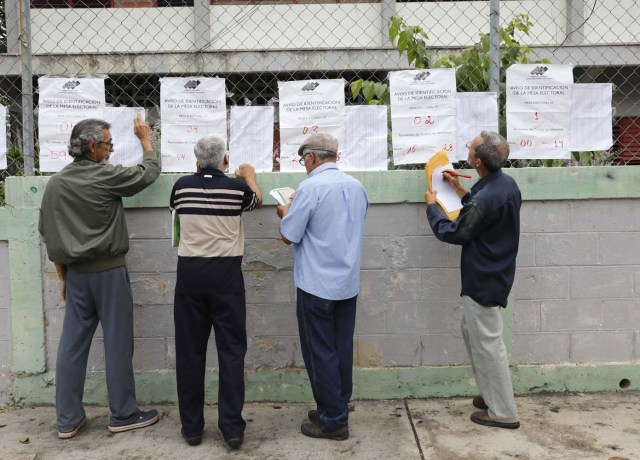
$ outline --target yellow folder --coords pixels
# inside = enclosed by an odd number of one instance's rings
[[[428,187],[428,191],[433,191],[432,178],[434,170],[439,167],[445,166],[451,163],[448,158],[447,153],[443,150],[441,150],[431,157],[425,165],[425,171],[427,179]],[[460,212],[459,209],[452,211],[447,210],[442,202],[438,198],[437,202],[440,207],[445,213],[450,220],[456,220]]]

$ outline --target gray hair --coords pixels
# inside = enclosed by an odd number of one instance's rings
[[[202,168],[218,168],[223,163],[226,150],[226,144],[224,140],[217,136],[213,135],[208,135],[198,140],[194,148],[194,152],[197,160]]]
[[[503,136],[495,132],[484,130],[480,134],[484,142],[475,148],[475,153],[482,161],[484,165],[489,172],[495,172],[501,169],[506,160],[508,159],[510,150],[508,142]]]
[[[314,154],[320,161],[324,161],[328,159],[338,158],[337,157],[337,153],[325,150],[318,149],[311,147],[309,148],[304,148],[303,151],[303,155],[306,155],[308,153],[314,153]]]
[[[83,156],[90,156],[88,145],[90,141],[99,142],[104,141],[104,134],[103,129],[110,129],[111,125],[104,120],[96,119],[86,119],[79,122],[73,127],[68,145],[68,151],[71,157],[75,158]]]

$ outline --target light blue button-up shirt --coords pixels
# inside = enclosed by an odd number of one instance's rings
[[[360,285],[360,267],[364,229],[364,221],[368,205],[368,199],[363,186],[354,178],[340,171],[334,162],[323,164],[312,171],[300,185],[288,212],[281,222],[281,234],[294,244],[294,278],[296,286],[308,293],[329,300],[341,300],[351,298],[358,294]]]

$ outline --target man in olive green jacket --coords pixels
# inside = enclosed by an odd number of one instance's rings
[[[87,421],[82,402],[88,355],[93,336],[99,321],[103,329],[107,385],[111,415],[108,430],[115,433],[145,427],[157,422],[159,418],[156,410],[142,411],[137,407],[132,363],[133,349],[133,302],[125,259],[129,244],[122,197],[134,195],[152,184],[160,174],[160,161],[151,144],[150,127],[139,118],[134,119],[134,132],[141,142],[144,152],[143,162],[131,168],[107,163],[113,146],[109,123],[95,119],[87,119],[76,124],[71,133],[69,153],[75,160],[48,180],[43,197],[40,214],[39,230],[46,245],[48,256],[55,264],[62,287],[61,297],[66,301],[65,316],[58,349],[56,368],[56,405],[58,436],[62,440],[74,437]]]

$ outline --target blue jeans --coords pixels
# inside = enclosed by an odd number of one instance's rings
[[[348,406],[352,393],[353,339],[355,324],[357,296],[343,300],[327,300],[297,289],[297,314],[302,354],[309,377],[323,432],[330,432],[348,425]]]

